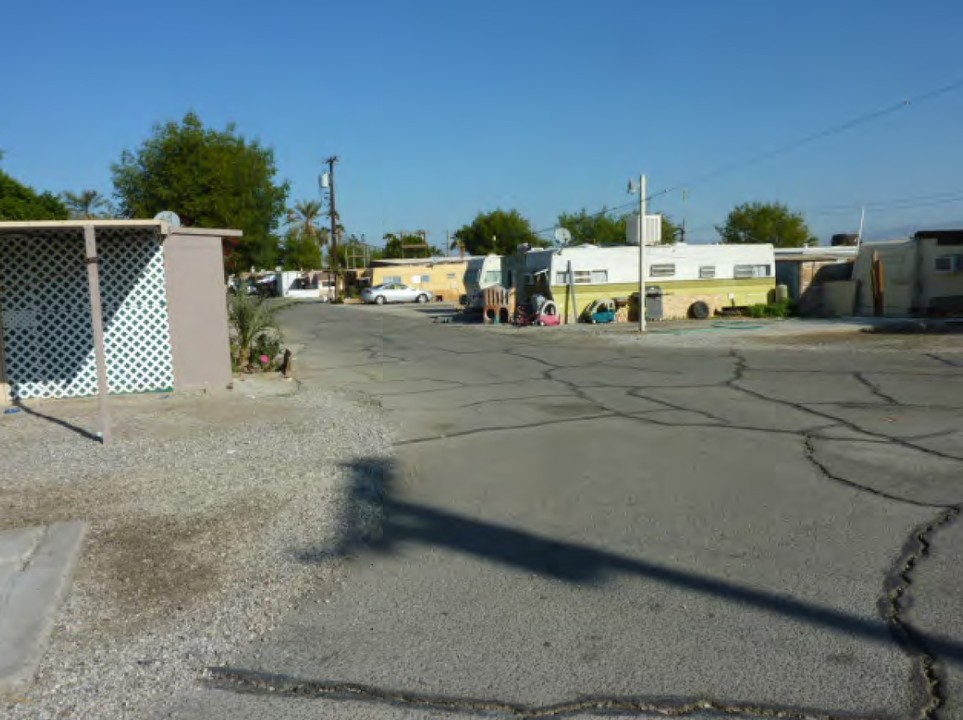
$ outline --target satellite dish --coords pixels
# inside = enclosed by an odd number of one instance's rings
[[[167,223],[171,227],[180,227],[181,223],[179,216],[174,211],[166,210],[158,213],[154,216],[154,220]]]
[[[555,229],[554,234],[557,246],[566,246],[571,242],[572,238],[571,232],[566,228],[560,227]]]

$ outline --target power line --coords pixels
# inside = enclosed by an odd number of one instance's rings
[[[660,194],[672,192],[711,180],[722,175],[787,153],[822,139],[845,132],[859,126],[893,114],[914,104],[919,104],[936,98],[963,87],[963,77],[931,91],[924,92],[876,110],[864,113],[844,122],[816,132],[781,146],[749,157],[744,160],[726,164],[684,183],[664,189]]]
[[[963,77],[942,86],[919,94],[876,110],[864,113],[844,122],[837,124],[783,145],[751,156],[743,160],[724,164],[711,171],[695,177],[686,182],[679,183],[647,195],[647,201],[715,179],[723,175],[788,153],[812,143],[844,132],[903,110],[914,104],[920,104],[940,97],[963,87]],[[607,207],[586,217],[594,218],[625,209],[636,204],[634,200],[608,209]],[[536,236],[554,231],[557,225],[532,232]]]

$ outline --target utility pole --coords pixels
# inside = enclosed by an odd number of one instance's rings
[[[857,238],[857,248],[862,244],[862,238],[864,229],[865,213],[865,206],[861,206],[861,211],[859,227]]]
[[[639,257],[639,307],[638,311],[639,325],[639,332],[643,334],[646,330],[646,308],[645,257],[645,251],[647,235],[646,228],[646,215],[647,189],[646,176],[642,173],[639,184],[640,206],[639,243],[640,248]]]
[[[337,223],[338,217],[336,209],[335,184],[335,176],[334,169],[335,165],[340,159],[336,156],[330,156],[324,162],[328,164],[329,173],[330,208],[331,232],[331,267],[334,277],[334,300],[338,300],[338,264],[339,266]]]

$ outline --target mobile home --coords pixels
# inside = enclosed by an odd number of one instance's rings
[[[482,310],[484,290],[495,285],[501,285],[507,287],[511,287],[511,282],[506,279],[503,273],[503,264],[501,255],[490,254],[482,257],[473,257],[468,260],[464,277],[464,284],[467,298],[465,303],[470,310]]]
[[[963,315],[963,230],[918,231],[912,238],[897,241],[865,243],[860,246],[853,271],[853,278],[857,289],[856,312],[862,315],[874,315],[874,282],[872,269],[874,257],[880,266],[882,287],[878,288],[883,316],[958,316]]]
[[[364,286],[375,286],[387,283],[400,283],[429,292],[434,299],[449,302],[458,302],[465,293],[464,277],[467,260],[459,258],[436,257],[424,259],[385,259],[372,261],[371,266],[365,271]]]
[[[767,302],[775,286],[773,246],[768,244],[726,245],[699,245],[680,244],[646,246],[646,291],[662,292],[662,318],[684,318],[693,314],[696,303],[705,303],[710,313],[728,307],[740,307]],[[626,298],[638,291],[639,271],[639,246],[601,247],[585,245],[559,249],[532,250],[524,254],[525,275],[524,282],[530,293],[548,291],[560,308],[571,307],[568,272],[571,267],[578,317],[594,300]]]

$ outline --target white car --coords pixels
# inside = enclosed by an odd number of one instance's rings
[[[384,304],[394,302],[409,302],[426,303],[432,298],[427,291],[414,288],[398,283],[387,283],[377,286],[364,289],[361,294],[362,300],[366,303]]]

